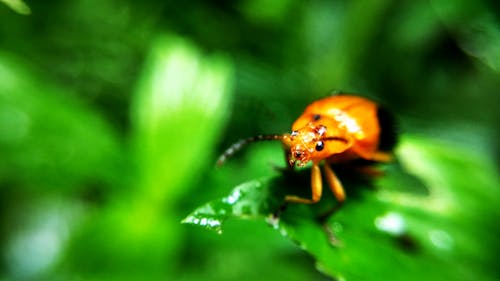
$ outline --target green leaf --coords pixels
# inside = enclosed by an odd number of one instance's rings
[[[334,198],[326,192],[319,204],[311,205],[291,204],[281,209],[284,193],[300,193],[300,189],[308,186],[308,170],[303,170],[295,174],[249,181],[235,188],[229,196],[203,205],[186,218],[184,222],[198,225],[221,232],[224,221],[230,218],[254,218],[267,221],[283,235],[292,240],[316,258],[319,269],[332,276],[342,280],[471,280],[475,279],[494,280],[496,271],[495,258],[497,236],[500,232],[497,222],[500,216],[496,208],[499,202],[498,177],[490,159],[465,148],[423,139],[405,137],[400,145],[397,153],[399,162],[380,167],[384,170],[384,175],[370,180],[347,168],[335,167],[346,189],[349,200],[330,216],[325,226],[319,222],[318,217],[336,205]]]
[[[269,179],[262,179],[260,180],[254,180],[241,184],[234,189],[229,196],[216,200],[210,202],[198,208],[191,214],[183,220],[183,223],[199,225],[222,234],[222,223],[231,217],[250,218],[257,218],[261,216],[265,216],[275,210],[277,205],[275,203],[279,201],[271,192]]]
[[[213,148],[228,112],[232,83],[232,65],[226,57],[217,54],[205,55],[186,39],[173,36],[161,36],[154,42],[136,91],[132,107],[132,119],[134,126],[136,156],[141,175],[139,186],[146,195],[162,200],[182,194],[188,191],[185,187],[193,179],[192,175],[212,159]]]
[[[486,5],[480,1],[458,1],[451,6],[449,1],[433,0],[432,3],[434,10],[440,19],[455,37],[464,51],[473,57],[477,58],[496,72],[500,72],[500,31],[498,27],[498,21],[494,12]]]
[[[0,156],[0,181],[14,181],[24,188],[36,189],[44,192],[49,191],[77,189],[82,184],[94,183],[114,185],[122,181],[116,177],[123,177],[120,173],[122,148],[114,130],[98,112],[87,106],[67,90],[39,77],[41,75],[27,62],[8,53],[0,52]]]
[[[190,183],[196,178],[192,176],[212,158],[213,149],[219,130],[223,124],[230,99],[232,74],[230,61],[219,55],[205,55],[192,43],[180,37],[161,35],[153,42],[135,91],[132,106],[133,138],[133,150],[136,170],[130,171],[134,176],[131,184],[135,187],[131,195],[125,192],[113,202],[90,218],[82,231],[75,237],[68,256],[68,267],[87,276],[100,272],[122,273],[123,269],[132,269],[133,274],[125,277],[140,275],[139,279],[144,279],[143,271],[153,275],[172,271],[176,267],[176,262],[165,262],[175,260],[185,234],[178,226],[179,217],[175,208],[180,196],[189,191]],[[109,233],[120,233],[110,240]],[[89,242],[88,237],[93,237]]]
[[[30,8],[24,1],[20,0],[0,0],[2,2],[16,12],[23,15],[27,15],[31,14],[31,10]]]

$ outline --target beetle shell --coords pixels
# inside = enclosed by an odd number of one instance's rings
[[[307,106],[304,112],[292,125],[292,133],[283,139],[285,146],[290,149],[289,161],[291,166],[295,163],[301,167],[309,161],[316,163],[324,159],[330,162],[338,162],[351,160],[357,158],[377,161],[380,141],[381,129],[378,116],[378,107],[376,103],[363,97],[348,95],[337,95],[318,100]],[[323,147],[318,151],[317,145],[322,143]]]

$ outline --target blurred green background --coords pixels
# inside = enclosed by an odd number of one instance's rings
[[[307,104],[336,90],[359,93],[379,101],[399,116],[401,133],[418,135],[455,144],[480,157],[482,163],[498,163],[500,84],[500,10],[493,1],[327,1],[323,0],[160,1],[29,1],[2,0],[0,7],[0,280],[257,280],[330,280],[328,276],[318,271],[313,258],[264,223],[251,220],[228,222],[221,236],[179,222],[195,208],[206,201],[226,195],[236,184],[273,173],[270,163],[283,164],[279,144],[262,144],[237,155],[222,169],[213,168],[216,158],[229,144],[241,138],[258,134],[285,132]],[[456,181],[471,175],[455,173]]]

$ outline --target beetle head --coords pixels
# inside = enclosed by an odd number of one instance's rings
[[[329,132],[327,135],[327,127],[324,125],[311,122],[305,126],[288,134],[284,135],[282,141],[289,150],[288,155],[289,165],[293,167],[295,165],[301,167],[307,164],[309,161],[318,162],[329,157],[333,154],[344,151],[348,146],[348,140],[343,137],[330,136],[332,135],[330,133],[339,133],[337,132]],[[331,144],[332,140],[336,142],[336,144]]]
[[[317,125],[310,123],[301,129],[292,131],[291,134],[287,135],[283,138],[283,143],[290,149],[288,158],[290,166],[305,166],[310,160],[322,159],[325,157],[322,152],[325,147],[325,135],[327,131],[326,127],[322,125]]]

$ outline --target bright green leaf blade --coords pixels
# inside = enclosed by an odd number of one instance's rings
[[[184,222],[200,225],[220,231],[224,221],[230,218],[273,218],[273,214],[280,214],[279,220],[270,220],[280,233],[291,239],[315,257],[321,270],[340,279],[351,280],[472,280],[494,280],[498,273],[495,264],[495,254],[498,249],[496,240],[500,230],[496,223],[500,217],[496,207],[499,203],[498,177],[489,159],[460,147],[414,138],[403,140],[398,153],[401,163],[385,166],[385,176],[373,181],[366,181],[347,171],[337,169],[338,174],[347,190],[349,200],[329,218],[327,225],[334,237],[334,241],[316,218],[335,204],[331,195],[325,194],[322,201],[314,206],[291,204],[283,212],[280,208],[284,193],[295,193],[308,184],[307,171],[274,179],[254,180],[238,186],[228,197],[210,202],[194,211]]]
[[[24,1],[20,0],[0,0],[2,2],[16,12],[23,15],[27,15],[31,14],[31,10],[30,8]]]
[[[159,201],[187,192],[186,188],[196,172],[213,158],[213,148],[228,112],[228,106],[231,98],[232,78],[232,69],[230,61],[221,55],[204,55],[190,41],[174,36],[161,36],[154,43],[138,86],[132,108],[132,119],[135,131],[135,145],[138,165],[141,170],[140,186],[143,192]]]

